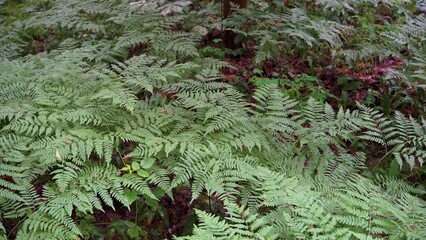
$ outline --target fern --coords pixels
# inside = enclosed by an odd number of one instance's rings
[[[350,31],[352,28],[334,21],[330,21],[325,19],[311,19],[307,14],[305,10],[301,8],[295,8],[281,13],[279,10],[270,12],[265,10],[252,9],[248,10],[239,10],[238,14],[234,14],[226,23],[229,28],[236,32],[244,35],[248,38],[258,42],[258,46],[255,61],[260,62],[275,57],[279,53],[284,52],[288,54],[293,54],[295,48],[302,52],[306,52],[308,48],[320,46],[322,42],[328,43],[331,49],[339,48],[342,44],[346,32]],[[242,29],[249,20],[250,28]],[[291,39],[291,41],[286,41],[286,39]]]
[[[391,133],[392,138],[389,144],[394,145],[393,152],[395,158],[402,167],[404,162],[408,163],[411,168],[413,168],[417,165],[422,166],[426,155],[426,140],[425,142],[426,128],[425,122],[423,119],[422,123],[419,123],[411,117],[408,120],[402,113],[398,112],[396,114],[395,129],[394,134]]]
[[[284,96],[277,87],[262,86],[247,94],[222,81],[221,69],[230,65],[218,59],[202,57],[198,48],[203,39],[202,34],[190,30],[196,26],[215,27],[217,12],[209,13],[203,18],[193,10],[204,4],[193,2],[188,10],[184,7],[189,3],[162,1],[158,2],[98,1],[53,1],[45,5],[29,4],[37,9],[28,11],[28,17],[8,20],[16,30],[12,31],[1,22],[0,29],[10,34],[0,36],[0,80],[0,214],[2,219],[23,220],[17,227],[17,239],[79,239],[83,237],[83,222],[77,213],[90,216],[96,210],[105,211],[123,206],[130,209],[134,199],[126,193],[135,193],[138,199],[158,201],[151,188],[158,188],[173,197],[173,190],[185,185],[191,188],[193,202],[205,195],[214,196],[225,203],[226,215],[221,217],[197,209],[198,223],[189,239],[373,239],[385,236],[395,239],[421,239],[426,237],[424,191],[396,178],[372,177],[366,166],[366,153],[347,150],[350,142],[370,141],[385,145],[386,149],[402,165],[408,163],[412,168],[421,166],[426,156],[425,123],[396,112],[396,117],[385,117],[378,111],[359,105],[359,110],[334,109],[328,104],[311,99],[304,105]],[[281,3],[236,12],[225,25],[258,45],[256,60],[263,61],[283,53],[290,57],[298,54],[307,59],[311,51],[319,51],[318,55],[340,53],[353,62],[377,56],[384,45],[388,55],[406,48],[410,59],[406,70],[394,69],[395,73],[407,79],[422,79],[423,71],[422,47],[414,43],[423,37],[422,16],[412,17],[396,28],[385,27],[375,36],[377,26],[365,30],[371,44],[355,43],[358,48],[351,52],[348,34],[354,30],[338,17],[331,19],[329,13],[339,10],[346,17],[363,4],[376,4],[378,1],[316,1],[326,7],[317,10],[285,7]],[[8,224],[0,224],[0,239],[10,232]],[[392,9],[404,9],[398,4],[386,1]],[[120,144],[131,141],[132,147],[122,150]],[[377,41],[379,35],[389,39],[383,44]],[[397,47],[389,47],[389,41],[399,42]],[[43,191],[36,191],[36,185],[43,185]],[[218,5],[211,3],[209,9],[218,9]],[[138,172],[137,165],[148,165]],[[181,28],[180,22],[189,23]]]
[[[231,202],[225,202],[225,206],[227,207],[227,211],[228,217],[225,217],[226,221],[207,213],[200,211],[195,211],[201,220],[200,226],[195,228],[193,236],[181,238],[182,239],[194,240],[199,239],[237,239],[241,240],[248,239],[277,239],[277,234],[273,232],[273,227],[268,225],[268,223],[265,218],[259,217],[255,214],[251,213],[250,210]]]
[[[259,197],[261,201],[255,208],[263,208],[263,214],[254,214],[249,210],[242,208],[235,215],[235,204],[228,204],[226,208],[229,214],[225,221],[206,213],[197,211],[201,223],[194,231],[195,236],[181,239],[200,239],[204,237],[217,238],[226,238],[239,237],[267,239],[284,238],[313,238],[317,239],[346,238],[375,239],[384,233],[397,237],[416,238],[423,236],[424,232],[416,230],[425,223],[420,220],[425,213],[417,211],[414,215],[410,208],[416,206],[424,206],[424,202],[420,200],[414,203],[407,199],[413,200],[412,196],[407,195],[397,200],[382,189],[377,187],[369,180],[352,172],[342,175],[338,172],[334,175],[336,179],[331,182],[316,180],[314,185],[296,177],[289,177],[282,173],[272,171],[259,167],[256,172],[247,172],[257,178],[262,191],[253,193],[261,193]],[[330,190],[317,189],[313,186],[317,185],[330,186]],[[406,223],[414,221],[410,226],[417,226],[409,229],[399,223]],[[258,227],[251,228],[252,224]]]
[[[424,161],[425,153],[424,149],[425,147],[424,138],[425,132],[424,119],[420,123],[411,117],[407,119],[401,112],[396,112],[395,120],[393,121],[386,119],[378,112],[360,105],[363,111],[363,127],[366,129],[359,138],[375,142],[387,146],[392,147],[389,151],[394,156],[401,168],[407,162],[412,170],[415,166],[422,166]]]
[[[363,120],[362,125],[365,130],[359,138],[371,141],[376,142],[383,145],[387,144],[387,138],[389,134],[391,134],[392,130],[391,126],[392,122],[384,117],[381,113],[370,108],[366,107],[362,105],[358,105],[361,109],[362,118]]]
[[[139,179],[133,179],[119,176],[119,172],[114,166],[97,166],[80,168],[74,165],[65,162],[63,166],[52,172],[53,178],[55,184],[45,187],[43,194],[47,197],[46,201],[25,221],[21,231],[22,237],[27,236],[31,238],[34,234],[51,234],[58,235],[59,231],[66,235],[65,238],[74,238],[82,234],[71,218],[75,207],[79,211],[85,213],[93,212],[93,208],[103,210],[102,202],[108,206],[114,208],[113,198],[129,208],[129,203],[124,194],[123,190],[127,187],[155,199],[149,188],[144,181],[136,181]],[[55,226],[58,224],[62,225],[62,229]]]

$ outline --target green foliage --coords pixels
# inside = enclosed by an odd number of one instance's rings
[[[224,51],[218,48],[215,48],[213,47],[208,46],[201,49],[201,51],[204,56],[211,57],[215,57],[219,59],[223,59],[225,55]]]
[[[395,238],[418,239],[424,237],[424,232],[420,230],[421,226],[416,224],[400,224],[406,221],[417,221],[424,217],[424,213],[418,215],[413,213],[414,209],[420,209],[424,206],[424,202],[412,202],[412,197],[406,195],[396,202],[386,189],[377,188],[374,183],[358,175],[350,174],[348,180],[344,181],[335,173],[331,172],[327,173],[330,177],[334,175],[337,179],[322,181],[315,180],[314,184],[310,184],[303,180],[293,177],[289,177],[284,174],[263,169],[258,169],[257,175],[263,192],[259,197],[262,203],[256,207],[247,209],[234,203],[227,203],[227,216],[223,219],[201,211],[196,211],[202,223],[193,231],[196,236],[177,238],[181,239],[306,239],[377,239],[384,234],[388,234]],[[262,209],[263,214],[255,213],[257,208]],[[344,183],[344,187],[340,186],[339,181]],[[315,188],[321,184],[320,188]],[[424,226],[424,222],[420,225]]]
[[[140,239],[141,237],[145,237],[147,234],[147,232],[143,230],[140,226],[138,226],[133,222],[122,220],[117,220],[108,225],[109,230],[110,234],[110,237],[117,236],[117,231],[119,237],[120,235],[120,239]]]
[[[426,156],[426,122],[399,113],[386,117],[378,111],[360,104],[356,110],[336,109],[324,101],[327,93],[320,85],[318,79],[309,75],[291,76],[293,81],[273,81],[257,78],[253,92],[242,92],[222,80],[221,69],[230,65],[217,59],[223,58],[225,50],[208,47],[199,48],[204,36],[193,29],[197,26],[212,27],[218,5],[183,1],[176,2],[92,1],[75,0],[71,1],[23,1],[22,5],[6,4],[21,14],[12,14],[0,22],[0,190],[0,238],[33,239],[88,239],[98,237],[134,239],[150,235],[137,219],[111,221],[103,232],[95,225],[96,213],[126,208],[137,215],[140,204],[150,214],[165,214],[158,200],[165,194],[173,198],[173,191],[185,186],[190,186],[192,204],[204,196],[213,196],[224,203],[223,216],[196,209],[199,221],[192,234],[181,239],[374,239],[386,236],[392,239],[426,239],[424,190],[408,184],[399,178],[373,174],[367,167],[368,158],[362,148],[374,142],[383,145],[387,152],[381,157],[387,161],[397,162],[401,169],[420,169]],[[238,11],[227,21],[227,25],[246,39],[257,43],[255,59],[258,63],[282,53],[292,57],[298,54],[313,65],[321,62],[322,54],[333,54],[333,64],[350,64],[377,52],[376,39],[362,50],[362,42],[355,42],[355,53],[346,51],[350,47],[347,34],[354,30],[341,20],[341,16],[350,16],[356,8],[376,1],[317,1],[324,9],[312,10],[301,5],[291,9],[280,2],[261,7],[256,0],[251,9]],[[393,73],[420,88],[424,77],[423,47],[415,43],[424,39],[422,17],[403,11],[407,18],[394,29],[390,27],[383,30],[382,35],[407,50],[408,66]],[[393,9],[403,9],[400,4],[387,3]],[[300,91],[303,87],[309,88],[302,100]],[[202,6],[215,12],[195,11]],[[372,39],[374,30],[362,32]],[[143,220],[153,218],[144,214]],[[337,63],[344,58],[346,63]]]
[[[425,41],[425,17],[423,12],[416,10],[415,1],[342,0],[322,1],[310,1],[273,1],[269,4],[261,1],[252,1],[248,9],[240,9],[225,22],[225,26],[239,35],[239,40],[249,45],[254,45],[256,53],[255,60],[258,65],[265,61],[291,62],[296,58],[301,63],[309,64],[311,74],[316,69],[352,69],[353,75],[357,75],[360,66],[369,65],[377,66],[384,65],[380,78],[372,82],[380,81],[380,90],[371,89],[370,102],[377,103],[385,88],[387,94],[395,97],[389,98],[389,104],[395,108],[413,105],[424,114],[425,108],[425,47],[421,43]],[[360,83],[371,80],[362,76],[355,76],[355,82]],[[401,64],[385,65],[389,59],[399,60]],[[348,93],[344,92],[342,97],[344,105],[348,105]],[[378,69],[366,68],[367,76]],[[363,89],[362,83],[351,90]]]
[[[195,240],[202,239],[237,239],[241,240],[246,239],[277,239],[277,233],[273,232],[273,228],[266,218],[257,216],[257,214],[250,213],[248,209],[241,207],[234,203],[225,203],[228,210],[226,220],[227,221],[221,220],[211,214],[206,213],[201,211],[197,211],[197,214],[201,220],[200,227],[194,229],[194,236],[180,239],[191,239]]]
[[[300,76],[294,76],[294,78],[288,79],[273,79],[256,77],[252,77],[250,80],[256,87],[260,87],[265,85],[269,85],[280,86],[284,95],[288,96],[294,99],[298,99],[302,101],[307,101],[310,97],[322,102],[327,99],[327,90],[320,86],[317,78],[307,75],[302,75]]]
[[[350,31],[351,27],[340,23],[322,18],[314,19],[307,15],[306,9],[300,8],[287,9],[279,7],[263,9],[258,7],[254,4],[253,9],[245,10],[240,10],[239,14],[235,14],[227,23],[228,27],[245,36],[245,38],[251,39],[258,41],[257,48],[256,61],[259,62],[272,58],[279,54],[293,55],[299,53],[302,57],[306,57],[310,48],[328,48],[335,49],[340,47],[345,36],[345,32]],[[241,27],[245,29],[238,29]]]

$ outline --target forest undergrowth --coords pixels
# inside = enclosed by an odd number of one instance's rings
[[[244,9],[232,4],[233,12],[224,19],[222,1],[115,0],[2,0],[0,7],[0,239],[186,239],[197,240],[220,239],[361,239],[426,239],[426,119],[426,2],[422,0],[250,0]],[[231,36],[233,48],[227,48]]]

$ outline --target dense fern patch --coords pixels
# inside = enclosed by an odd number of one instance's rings
[[[334,0],[330,1],[251,1],[247,9],[236,9],[228,19],[221,21],[220,1],[104,1],[100,0],[20,1],[8,0],[0,3],[0,87],[0,239],[315,239],[426,239],[425,164],[426,156],[425,85],[425,16],[421,1]],[[222,49],[221,36],[223,28],[234,31],[243,48],[238,50]],[[185,203],[182,219],[171,219],[176,213],[166,207],[168,200]],[[172,224],[183,220],[179,230]],[[101,214],[114,217],[101,221]],[[182,200],[180,194],[190,194]]]

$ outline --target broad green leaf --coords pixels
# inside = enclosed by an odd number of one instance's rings
[[[145,178],[149,176],[150,174],[146,171],[142,169],[139,169],[137,172],[138,175],[142,177],[146,177]]]
[[[134,202],[137,198],[137,192],[136,190],[124,189],[124,194],[130,204]]]
[[[147,169],[151,168],[153,165],[155,161],[155,158],[147,158],[143,160],[142,160],[141,164],[140,164],[142,168]]]
[[[133,161],[131,165],[132,170],[135,170],[136,171],[140,169],[140,165],[137,161]]]

